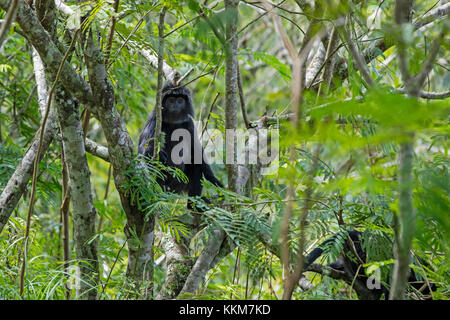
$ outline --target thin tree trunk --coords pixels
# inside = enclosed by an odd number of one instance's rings
[[[237,160],[235,138],[234,133],[237,127],[237,109],[238,103],[237,99],[238,89],[238,62],[237,58],[238,40],[237,28],[238,26],[238,0],[225,0],[225,8],[228,13],[226,25],[226,68],[225,75],[226,79],[225,114],[225,127],[227,131],[226,146],[227,161],[226,166],[228,178],[228,188],[233,191],[237,190],[238,167],[236,161]]]
[[[412,195],[412,174],[414,153],[413,148],[413,140],[414,134],[410,132],[410,141],[400,143],[398,176],[399,186],[399,200],[398,215],[395,220],[395,230],[394,255],[396,260],[394,266],[391,290],[389,296],[389,300],[403,300],[404,298],[409,273],[410,251],[415,230],[415,216]],[[409,72],[406,44],[403,38],[403,32],[401,31],[397,44],[399,63],[402,78],[408,92],[412,84]],[[397,26],[402,30],[411,19],[411,13],[413,2],[412,0],[397,0],[395,4],[395,11],[394,15]]]
[[[62,235],[64,270],[65,275],[68,276],[69,274],[70,247],[69,242],[69,202],[70,196],[69,177],[68,173],[67,166],[64,155],[64,146],[62,145],[61,159],[62,171],[62,202],[60,211],[61,215],[62,229]],[[70,284],[68,281],[65,283],[66,299],[70,300],[71,293],[70,288]]]
[[[162,93],[163,79],[164,45],[164,26],[165,14],[167,9],[168,8],[164,6],[161,10],[159,17],[159,22],[158,26],[159,36],[158,61],[158,72],[157,91],[155,109],[156,110],[155,114],[156,122],[155,126],[154,143],[153,158],[158,159],[159,157],[161,129],[162,123]]]
[[[78,299],[96,299],[99,273],[98,267],[97,246],[97,241],[93,240],[96,230],[95,226],[96,210],[93,204],[91,191],[90,174],[87,162],[84,145],[84,136],[81,122],[79,114],[78,102],[74,99],[61,88],[58,88],[57,92],[56,101],[64,151],[64,157],[67,164],[70,181],[70,190],[73,214],[74,234],[74,242],[77,261],[76,293]]]
[[[409,273],[410,253],[412,242],[414,235],[416,223],[416,217],[413,204],[412,193],[412,187],[413,179],[412,172],[414,156],[413,141],[400,144],[399,159],[399,171],[398,175],[399,183],[399,198],[398,217],[396,220],[396,234],[394,246],[394,256],[396,260],[394,267],[392,284],[389,299],[394,300],[403,300],[405,292]]]
[[[225,8],[227,12],[225,49],[226,53],[226,69],[225,73],[226,81],[225,112],[225,127],[227,131],[226,138],[226,166],[228,178],[228,188],[233,191],[238,192],[239,187],[238,183],[239,175],[237,161],[235,138],[234,134],[237,127],[238,87],[238,62],[237,58],[238,38],[237,30],[239,17],[238,6],[240,0],[225,0]],[[222,243],[225,241],[226,235],[222,229],[217,229],[213,231],[214,236],[210,236],[208,242],[196,261],[182,289],[180,294],[187,293],[195,294],[200,284],[208,271],[214,264],[214,260],[218,255],[220,251]]]

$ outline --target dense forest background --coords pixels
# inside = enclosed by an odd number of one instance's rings
[[[84,1],[38,0],[0,0],[0,299],[380,299],[450,299],[450,236],[448,152],[450,79],[449,68],[449,2],[440,0],[401,0],[163,1],[116,0]],[[270,163],[211,163],[212,169],[226,187],[221,189],[205,181],[203,193],[211,202],[191,198],[203,211],[186,210],[187,195],[167,192],[156,181],[161,174],[175,174],[183,182],[183,175],[156,161],[142,162],[136,148],[139,135],[152,109],[161,110],[161,89],[166,80],[178,83],[191,90],[196,122],[205,147],[235,128],[247,144],[231,147],[243,156],[255,151],[251,133],[270,143]],[[305,257],[329,237],[315,263],[308,264]],[[360,231],[361,256],[349,234],[352,230]],[[158,135],[158,143],[164,143],[164,136]]]

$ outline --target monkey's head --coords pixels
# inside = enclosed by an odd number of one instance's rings
[[[194,113],[190,93],[188,89],[183,86],[179,86],[169,81],[162,89],[162,121],[169,123],[175,124],[184,122],[189,120],[189,118],[194,116]]]

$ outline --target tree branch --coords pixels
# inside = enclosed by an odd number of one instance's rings
[[[213,231],[215,236],[210,236],[208,242],[203,250],[197,259],[194,266],[191,271],[180,293],[180,295],[187,293],[195,294],[200,284],[207,272],[210,268],[212,262],[219,252],[222,243],[225,237],[225,232],[221,229],[217,229]]]
[[[246,128],[249,128],[250,126],[250,121],[249,121],[246,107],[244,94],[243,91],[243,87],[242,82],[239,65],[238,64],[237,70],[238,76],[237,74],[238,80],[238,87],[240,102],[243,119],[245,124]]]
[[[422,17],[413,22],[414,30],[416,30],[444,16],[449,14],[450,10],[450,3],[446,3],[432,10],[426,14]],[[366,48],[363,52],[364,60],[369,63],[378,56],[380,51],[384,52],[395,44],[391,41],[388,41],[384,38],[380,38]],[[339,75],[340,79],[345,79],[348,75],[348,71],[345,67],[345,59],[340,58],[335,65],[335,69],[334,73]]]
[[[110,157],[109,152],[107,147],[103,146],[88,138],[86,138],[85,141],[85,145],[86,151],[95,156],[104,160],[105,161],[110,162]]]
[[[56,75],[57,72],[63,57],[57,46],[55,45],[47,31],[42,26],[32,9],[27,5],[20,1],[17,13],[17,21],[27,37],[39,53],[42,60],[50,73]],[[77,74],[68,61],[65,61],[62,67],[62,70],[60,78],[61,83],[77,98],[80,103],[90,106],[93,109],[95,109],[94,101],[91,89],[86,81],[78,74]],[[0,7],[6,9],[9,1],[7,0],[0,0]]]
[[[432,44],[431,49],[426,59],[423,64],[422,68],[415,78],[414,89],[420,91],[424,84],[426,79],[431,71],[440,48],[441,42],[445,35],[445,29],[446,31],[445,25],[438,36],[433,40]]]
[[[416,20],[413,24],[414,25],[414,29],[416,30],[428,24],[433,22],[437,19],[444,16],[448,15],[450,11],[450,2],[446,2],[448,3],[443,4],[436,8],[430,11],[420,18]]]
[[[347,16],[346,23],[341,27],[338,28],[341,29],[341,33],[348,46],[349,52],[351,53],[354,62],[361,75],[364,80],[369,86],[373,86],[374,82],[370,74],[367,64],[364,60],[364,58],[360,52],[356,45],[352,39],[350,32],[346,26],[349,20]]]
[[[420,91],[418,95],[420,98],[429,99],[445,99],[449,97],[450,97],[450,88],[449,90],[442,92],[434,92]],[[406,94],[407,93],[405,89],[406,88],[398,88],[400,89],[395,89],[394,92],[402,93]]]
[[[55,3],[56,9],[67,15],[73,15],[75,12],[68,6],[62,1],[60,0],[55,0]]]

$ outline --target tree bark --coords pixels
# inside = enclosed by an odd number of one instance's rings
[[[225,8],[229,13],[226,25],[226,66],[225,75],[226,79],[225,114],[225,127],[227,132],[234,133],[237,127],[237,107],[238,103],[237,99],[238,89],[238,62],[237,58],[238,40],[237,28],[238,26],[238,0],[225,0]],[[226,166],[228,178],[228,188],[233,191],[237,191],[237,181],[238,173],[236,161],[237,157],[236,152],[236,147],[234,134],[230,135],[227,134],[226,141],[226,162],[227,160]]]
[[[399,181],[399,198],[398,217],[396,220],[396,230],[394,248],[394,256],[396,260],[394,267],[392,284],[389,299],[392,300],[403,300],[407,284],[409,272],[410,252],[416,224],[415,220],[416,218],[412,196],[412,187],[413,179],[412,172],[414,155],[413,142],[405,142],[400,145],[398,177]]]
[[[70,190],[73,214],[74,236],[74,242],[77,262],[76,294],[78,299],[96,299],[99,273],[98,267],[97,246],[97,241],[92,239],[96,230],[95,226],[96,210],[93,204],[91,191],[90,174],[87,162],[84,144],[84,136],[79,113],[78,102],[67,93],[62,88],[58,88],[56,94],[56,102],[64,152],[64,157],[67,164],[70,181]]]
[[[407,141],[400,143],[398,177],[399,184],[398,209],[398,214],[395,220],[395,235],[394,252],[395,262],[391,289],[389,299],[392,300],[404,299],[409,274],[410,252],[416,228],[416,215],[413,203],[413,188],[414,132],[406,130],[403,135]],[[399,67],[404,85],[405,92],[413,98],[418,98],[421,94],[421,90],[425,80],[429,74],[439,51],[441,39],[445,37],[446,26],[444,25],[440,33],[433,41],[430,52],[426,58],[420,71],[416,76],[412,76],[409,71],[409,66],[406,42],[403,37],[403,30],[407,24],[411,22],[411,17],[413,4],[413,0],[397,0],[395,4],[395,22],[397,26],[401,31],[401,37],[397,39]]]
[[[190,257],[186,243],[180,243],[170,236],[163,239],[161,245],[165,253],[166,267],[166,276],[164,284],[156,298],[158,300],[169,299],[173,299],[177,297],[183,288],[192,269],[193,265],[193,258]]]
[[[94,44],[92,34],[88,33],[84,38],[85,48],[84,53],[91,87],[95,104],[99,111],[98,116],[106,137],[111,164],[112,164],[115,184],[120,196],[122,205],[127,217],[127,224],[124,229],[127,237],[129,252],[127,271],[127,276],[135,289],[140,289],[140,284],[145,281],[144,296],[151,295],[153,262],[151,258],[153,257],[154,225],[154,218],[146,216],[131,199],[130,191],[127,186],[129,179],[127,173],[129,169],[137,168],[137,163],[133,162],[134,156],[133,143],[124,123],[115,105],[113,88],[108,78],[103,59],[103,55],[98,47]]]
[[[204,278],[206,274],[210,269],[213,261],[219,252],[223,241],[225,237],[225,232],[221,229],[217,229],[213,231],[213,235],[210,235],[208,242],[204,249],[200,255],[197,259],[194,266],[187,279],[180,294],[190,293],[191,295],[196,293],[201,282]]]

